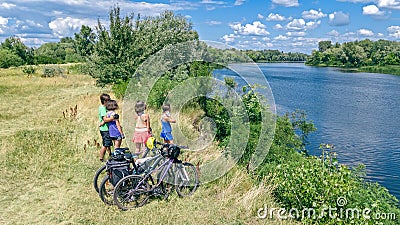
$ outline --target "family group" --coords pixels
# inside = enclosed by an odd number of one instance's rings
[[[123,139],[125,138],[119,118],[119,115],[114,111],[119,108],[117,102],[117,101],[111,99],[109,95],[102,93],[100,97],[101,104],[98,111],[100,133],[102,138],[102,146],[100,152],[100,161],[103,161],[105,153],[108,152],[111,154],[111,146],[118,148],[120,147]],[[145,142],[152,134],[152,130],[150,124],[150,116],[145,112],[146,108],[145,102],[138,100],[135,105],[135,111],[134,118],[136,122],[132,141],[136,144],[135,154],[140,155],[143,151]],[[165,141],[163,142],[172,144],[173,140],[171,123],[175,123],[177,121],[170,116],[171,108],[169,104],[164,104],[162,107],[162,114],[160,119],[161,123],[161,130],[160,137]]]

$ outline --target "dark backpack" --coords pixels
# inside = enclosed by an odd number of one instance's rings
[[[131,174],[130,169],[130,163],[125,161],[124,162],[112,160],[110,160],[106,162],[107,169],[110,173],[109,174],[111,175],[110,180],[114,187],[122,178]]]

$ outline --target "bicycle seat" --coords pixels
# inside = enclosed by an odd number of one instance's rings
[[[129,148],[125,147],[127,148],[115,148],[115,151],[119,151],[124,152],[129,150]]]

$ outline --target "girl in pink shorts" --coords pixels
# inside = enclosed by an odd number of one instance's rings
[[[132,141],[136,144],[136,148],[135,152],[136,154],[140,154],[142,153],[142,149],[145,143],[150,135],[151,128],[150,127],[150,119],[149,115],[145,113],[146,108],[146,104],[142,101],[137,101],[135,105],[135,109],[136,115],[135,117],[136,123],[135,129]]]

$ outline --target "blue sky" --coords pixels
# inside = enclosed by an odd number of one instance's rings
[[[151,0],[145,1],[110,0],[0,0],[0,42],[10,36],[16,35],[22,39],[27,46],[39,46],[44,43],[58,41],[62,37],[72,36],[84,24],[94,27],[98,18],[106,24],[110,8],[117,3],[121,7],[123,15],[132,12],[154,16],[165,10],[171,10],[187,18],[192,22],[194,29],[198,31],[200,39],[223,42],[239,49],[276,49],[287,52],[289,51],[309,53],[318,47],[318,42],[322,40],[329,40],[340,43],[368,38],[372,40],[384,39],[400,41],[400,0],[256,0],[198,0],[194,1],[182,0]]]

